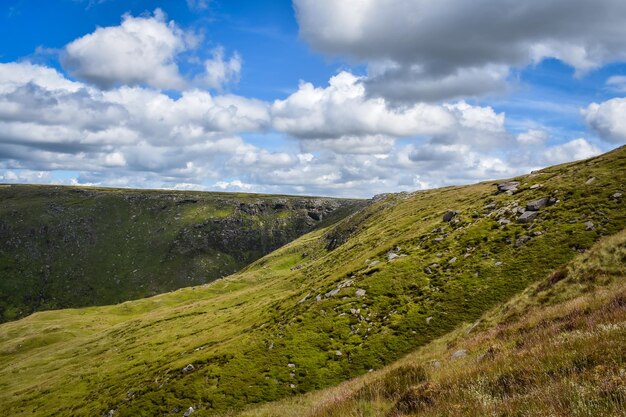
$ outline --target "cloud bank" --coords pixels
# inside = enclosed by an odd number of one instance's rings
[[[346,56],[368,63],[368,74],[360,77],[348,71],[337,72],[324,86],[302,81],[293,92],[271,102],[224,93],[224,86],[239,81],[244,60],[238,53],[227,53],[221,45],[210,50],[208,59],[194,55],[201,38],[171,21],[160,11],[137,17],[125,15],[120,25],[98,29],[66,45],[61,60],[66,73],[27,62],[0,63],[0,182],[59,182],[55,173],[62,172],[66,183],[186,189],[206,189],[367,197],[383,192],[412,190],[512,176],[552,164],[590,157],[626,141],[626,98],[616,98],[582,108],[580,117],[600,140],[576,136],[553,139],[546,126],[511,127],[504,112],[465,98],[504,88],[511,69],[549,57],[557,57],[583,73],[615,59],[624,59],[623,27],[615,24],[613,13],[626,12],[622,2],[601,0],[593,7],[580,0],[578,10],[563,0],[546,4],[533,0],[521,4],[505,1],[505,7],[495,8],[493,1],[481,0],[475,3],[447,0],[440,2],[416,0],[347,0],[342,2],[295,0],[302,36],[321,52]],[[183,73],[179,62],[190,54],[199,69],[196,73]],[[486,14],[468,13],[468,7],[486,9]],[[614,77],[607,85],[621,85],[623,80]],[[189,2],[197,10],[207,2]]]
[[[510,71],[547,58],[556,58],[574,67],[579,75],[610,62],[623,61],[626,57],[626,26],[623,19],[626,12],[626,3],[620,0],[529,0],[521,2],[516,0],[347,0],[339,2],[332,0],[293,0],[301,36],[317,50],[327,54],[343,56],[369,64],[370,76],[365,82],[371,94],[402,102],[439,100],[480,95],[502,89]]]

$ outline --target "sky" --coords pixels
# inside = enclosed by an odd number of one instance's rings
[[[622,0],[348,0],[159,0],[3,0],[0,4],[0,183],[38,183],[361,197],[390,192],[411,191],[515,176],[546,166],[594,156],[626,144],[626,3]]]

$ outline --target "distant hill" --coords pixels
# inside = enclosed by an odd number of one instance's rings
[[[40,312],[0,326],[0,411],[10,416],[181,416],[192,407],[196,416],[230,415],[253,406],[328,387],[384,367],[420,347],[439,339],[451,342],[436,354],[447,359],[440,369],[448,373],[448,357],[463,349],[458,364],[466,364],[487,350],[487,342],[466,343],[462,338],[441,339],[464,323],[472,323],[591,249],[595,243],[626,228],[626,208],[623,195],[626,182],[626,147],[586,161],[552,167],[512,179],[410,193],[383,195],[335,224],[310,232],[260,259],[238,273],[211,283],[112,306]],[[394,390],[387,399],[389,410],[415,385],[418,403],[424,375],[407,370],[406,391]],[[527,390],[514,370],[493,388],[506,395]],[[250,410],[275,416],[292,415],[290,404],[275,403],[276,408]],[[502,336],[523,348],[524,336]],[[438,405],[448,391],[442,389],[433,393]],[[528,328],[529,343],[542,335]],[[526,355],[524,366],[533,367],[531,350]],[[463,405],[463,391],[458,391],[457,403]],[[581,356],[580,368],[592,366]],[[507,358],[514,347],[503,346]],[[379,415],[371,403],[369,415]],[[354,398],[351,390],[346,391],[346,399]]]
[[[235,272],[253,261],[317,227],[337,220],[362,206],[362,201],[325,198],[277,196],[246,194],[133,190],[31,185],[0,185],[0,321],[13,320],[37,311],[73,307],[112,304],[162,293],[183,287],[204,284]]]

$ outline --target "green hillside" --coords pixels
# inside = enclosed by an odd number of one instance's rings
[[[260,259],[239,273],[213,283],[114,306],[43,312],[0,326],[0,405],[6,415],[130,416],[181,415],[192,406],[197,416],[215,415],[329,386],[382,367],[455,329],[459,324],[471,322],[593,246],[603,236],[612,235],[626,227],[626,211],[622,197],[626,176],[626,147],[591,160],[549,168],[517,179],[508,192],[498,192],[497,182],[377,197],[371,204],[330,227],[310,233]]]
[[[221,193],[156,191],[25,185],[0,185],[0,322],[22,317],[34,311],[73,307],[112,304],[153,295],[184,287],[203,284],[233,273],[262,256],[322,224],[334,221],[362,206],[364,202],[353,200]]]
[[[519,416],[626,416],[626,230],[595,243],[589,252],[579,255],[568,265],[559,269],[508,302],[484,315],[479,321],[463,325],[385,368],[328,389],[261,406],[241,413],[239,417],[263,417],[436,416],[489,416],[494,415]]]

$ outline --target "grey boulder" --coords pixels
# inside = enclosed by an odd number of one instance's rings
[[[517,222],[522,223],[529,223],[533,221],[538,215],[538,211],[526,211],[521,215],[517,218]]]

